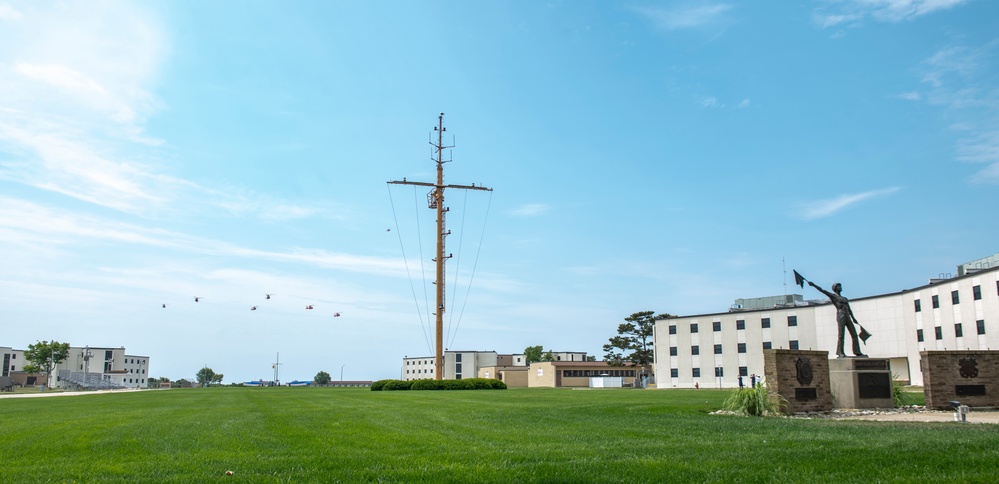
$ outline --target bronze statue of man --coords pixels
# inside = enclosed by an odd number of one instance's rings
[[[862,353],[860,346],[860,341],[854,324],[859,325],[852,311],[847,298],[841,295],[842,285],[837,282],[832,287],[832,294],[810,281],[807,281],[809,285],[826,295],[837,309],[838,339],[836,354],[839,358],[846,357],[844,349],[844,343],[845,337],[844,330],[848,331],[852,339],[853,352],[856,357],[868,357]]]

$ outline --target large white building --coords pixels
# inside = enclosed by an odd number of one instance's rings
[[[71,347],[66,360],[56,366],[50,386],[60,388],[68,387],[81,388],[145,388],[147,384],[149,363],[149,356],[126,355],[124,347],[113,348],[107,347]],[[24,350],[19,350],[8,347],[0,347],[0,358],[3,365],[0,371],[0,376],[10,376],[14,373],[23,373],[24,366],[29,362],[24,359]]]
[[[748,386],[748,376],[764,374],[763,349],[775,348],[827,351],[834,358],[837,341],[836,308],[824,298],[819,301],[805,301],[793,294],[768,307],[733,307],[727,312],[670,318],[657,321],[654,328],[655,372],[658,388],[737,387],[740,374]],[[958,276],[933,279],[926,285],[896,293],[865,297],[851,297],[848,281],[844,283],[844,292],[858,321],[872,334],[863,350],[870,357],[887,358],[897,379],[921,386],[920,350],[956,350],[999,349],[999,264],[992,264],[993,257],[958,266]],[[845,344],[846,352],[850,355],[851,339],[847,333]]]

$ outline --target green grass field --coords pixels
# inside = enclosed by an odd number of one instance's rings
[[[999,477],[999,429],[993,425],[909,423],[712,416],[730,392],[715,390],[555,390],[515,389],[500,391],[372,392],[366,389],[308,388],[208,388],[0,400],[0,481],[5,482],[411,482],[681,482],[685,481],[902,482],[996,482]]]

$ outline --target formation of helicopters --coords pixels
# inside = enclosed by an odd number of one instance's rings
[[[305,306],[305,310],[312,310],[316,308],[312,303]],[[257,305],[253,305],[249,307],[251,311],[255,311],[259,309]],[[198,296],[194,296],[193,298],[196,303],[201,301],[202,297]],[[274,294],[265,294],[265,299],[270,300]],[[338,312],[334,312],[332,316],[335,317],[339,317],[342,315]],[[162,308],[166,309],[169,303],[162,303]]]

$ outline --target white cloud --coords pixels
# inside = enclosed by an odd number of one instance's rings
[[[9,21],[17,21],[22,19],[23,15],[18,11],[12,7],[8,4],[4,3],[5,4],[0,4],[0,20]]]
[[[901,93],[893,97],[899,99],[913,101],[918,101],[922,99],[922,95],[916,91],[911,91],[909,92]]]
[[[892,187],[883,189],[854,194],[847,194],[841,195],[835,198],[802,203],[799,209],[798,216],[805,220],[812,220],[827,217],[863,201],[878,197],[890,195],[899,191],[900,187]]]
[[[50,208],[39,204],[13,198],[0,197],[0,233],[8,234],[2,242],[20,246],[27,242],[38,243],[51,247],[77,246],[87,241],[119,243],[174,250],[191,254],[230,256],[272,261],[298,263],[327,268],[400,277],[406,276],[403,261],[396,259],[353,255],[306,248],[296,248],[283,252],[260,250],[157,228],[149,228],[82,213]]]
[[[718,99],[712,96],[708,96],[701,99],[701,106],[707,108],[718,108],[725,106],[719,102]]]
[[[550,211],[550,206],[543,204],[526,204],[512,210],[509,213],[514,216],[523,217],[532,217],[541,215]]]
[[[749,107],[751,103],[750,99],[746,98],[741,101],[737,106],[737,108],[743,109]]]
[[[733,8],[731,4],[702,2],[685,2],[684,4],[670,7],[635,7],[634,10],[648,18],[658,27],[665,30],[692,29],[712,25],[724,19],[725,14]]]
[[[996,61],[999,56],[999,40],[994,40],[979,46],[952,45],[941,48],[921,63],[919,72],[922,82],[929,85],[923,98],[927,103],[945,108],[948,119],[954,120],[950,125],[951,129],[962,133],[956,145],[956,160],[964,162],[989,164],[968,179],[971,184],[999,184],[999,92],[992,73],[997,66]]]
[[[828,1],[813,13],[814,20],[821,28],[826,28],[846,24],[857,23],[868,17],[878,22],[896,23],[917,18],[935,12],[949,9],[968,2],[970,0],[835,0]]]
[[[979,171],[972,177],[971,182],[977,184],[999,184],[999,162],[996,162],[989,165],[984,169]]]

